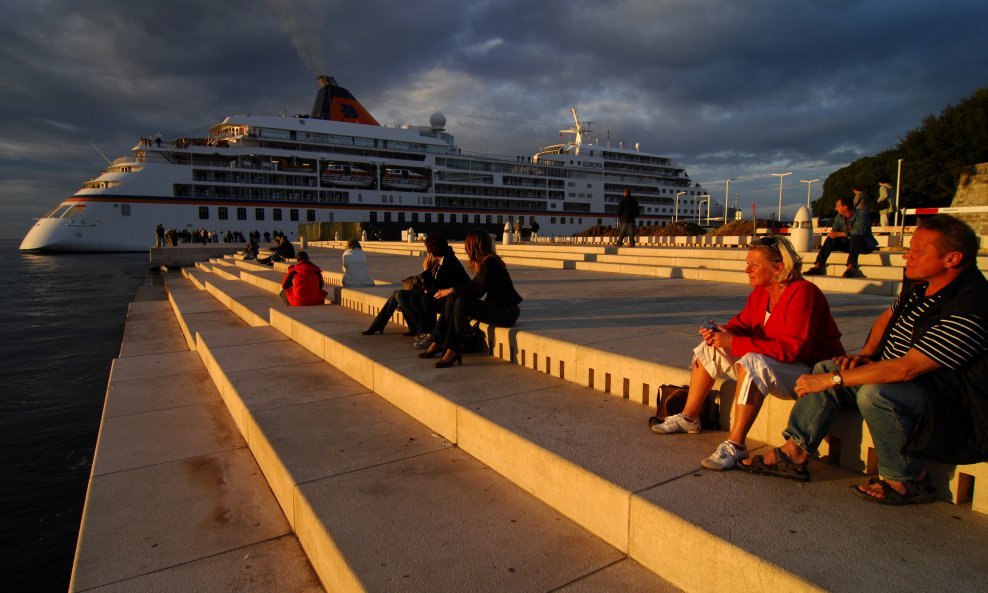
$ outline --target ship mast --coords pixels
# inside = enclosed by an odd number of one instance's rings
[[[573,128],[563,130],[559,130],[561,134],[569,133],[575,136],[572,145],[579,146],[583,145],[583,134],[591,134],[590,124],[593,122],[581,122],[576,108],[575,106],[570,109],[574,122]]]

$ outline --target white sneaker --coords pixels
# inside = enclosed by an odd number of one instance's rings
[[[748,452],[746,448],[740,448],[730,441],[724,440],[710,456],[701,462],[702,467],[709,470],[726,470],[735,468],[738,462],[749,457]]]
[[[700,420],[688,420],[682,413],[667,417],[664,421],[656,424],[651,427],[652,431],[661,434],[665,434],[683,432],[694,434],[699,433],[701,429]]]

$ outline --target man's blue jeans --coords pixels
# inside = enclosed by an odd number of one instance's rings
[[[628,237],[630,241],[630,246],[635,246],[635,222],[620,222],[619,231],[619,235],[617,241],[617,246],[621,246],[624,242],[624,238]]]
[[[799,399],[791,412],[787,429],[783,433],[786,439],[791,439],[803,449],[812,455],[825,437],[842,404],[857,405],[872,435],[879,461],[879,474],[883,477],[896,481],[916,480],[923,470],[922,465],[916,460],[902,454],[901,450],[911,435],[916,422],[927,408],[926,398],[918,384],[907,382],[900,382],[837,388],[833,387],[823,391],[805,395]],[[812,373],[831,373],[837,366],[829,360],[818,363]]]

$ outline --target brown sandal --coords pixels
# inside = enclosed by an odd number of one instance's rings
[[[750,464],[739,463],[737,467],[746,472],[777,477],[802,482],[810,482],[810,475],[808,471],[808,461],[801,463],[796,463],[783,451],[779,448],[775,448],[774,452],[776,459],[776,464],[766,464],[762,455],[755,455],[752,459]]]

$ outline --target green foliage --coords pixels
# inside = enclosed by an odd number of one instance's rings
[[[901,195],[901,207],[923,207],[948,206],[956,191],[961,172],[968,166],[988,161],[988,87],[978,91],[958,104],[944,109],[939,116],[927,115],[920,127],[907,133],[895,148],[884,151],[874,156],[864,157],[833,173],[825,180],[821,198],[813,202],[813,215],[818,216],[832,215],[837,197],[842,195],[851,196],[853,186],[862,186],[869,195],[870,209],[874,210],[879,180],[885,178],[895,185],[898,159],[904,159]]]

